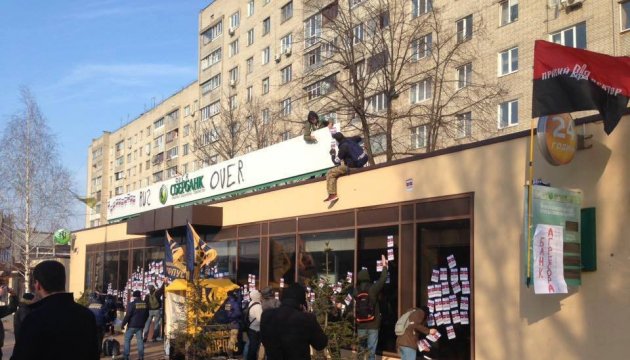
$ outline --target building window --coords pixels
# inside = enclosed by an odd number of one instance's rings
[[[387,98],[385,93],[380,93],[370,97],[366,100],[367,104],[367,110],[372,113],[375,113],[386,110],[388,105],[387,102]]]
[[[239,40],[237,39],[235,40],[229,44],[229,56],[232,57],[238,54],[239,52]]]
[[[316,14],[305,21],[304,29],[305,47],[311,46],[317,43],[321,34],[322,18],[321,14]]]
[[[166,135],[166,143],[169,143],[177,139],[178,137],[178,129],[173,129],[175,130],[169,131]]]
[[[201,111],[201,121],[205,121],[216,115],[220,113],[220,101],[216,101],[216,102],[202,108]]]
[[[238,66],[229,70],[229,73],[230,85],[236,84],[237,83],[239,79],[239,75]]]
[[[270,123],[270,110],[266,108],[262,110],[262,123],[265,124],[265,125]]]
[[[156,129],[160,128],[164,126],[164,118],[162,118],[154,122],[154,129]],[[118,149],[117,150],[118,152]]]
[[[571,27],[552,34],[550,36],[550,40],[555,43],[570,47],[585,49],[587,45],[586,40],[586,23],[581,23]]]
[[[280,50],[282,54],[283,54],[287,53],[291,51],[292,41],[292,34],[289,34],[281,38],[280,45]]]
[[[457,42],[461,42],[469,40],[472,38],[472,14],[461,19],[456,22],[457,34]]]
[[[240,12],[237,11],[230,16],[230,27],[233,29],[237,28],[239,26],[240,22]]]
[[[381,134],[376,134],[370,138],[370,143],[373,154],[382,154],[386,152],[387,147],[387,143],[386,134],[384,133],[379,133]]]
[[[255,7],[254,0],[248,0],[247,9],[247,15],[248,17],[253,15],[254,13]]]
[[[289,19],[293,16],[293,3],[294,2],[290,1],[288,3],[281,7],[281,22],[284,22]]]
[[[185,137],[189,135],[190,131],[190,125],[185,125],[183,128],[183,136]]]
[[[169,160],[177,157],[178,155],[178,148],[177,146],[167,150],[166,157],[167,160]]]
[[[202,94],[205,94],[219,87],[221,83],[221,74],[217,74],[201,85],[202,90]]]
[[[178,176],[177,166],[174,166],[167,169],[167,176],[168,178],[172,178]]]
[[[246,90],[246,102],[248,103],[252,101],[253,99],[253,86],[248,86]]]
[[[412,13],[413,17],[417,17],[423,14],[425,14],[431,11],[432,9],[432,0],[412,0]]]
[[[471,84],[472,70],[472,63],[469,63],[464,65],[457,68],[458,84],[456,88],[461,89]]]
[[[182,152],[184,156],[189,154],[190,149],[189,148],[189,143],[187,143],[182,146]]]
[[[518,100],[504,102],[499,105],[499,128],[505,128],[511,126],[518,125]]]
[[[238,240],[238,253],[237,284],[247,284],[249,275],[255,275],[256,282],[255,284],[255,288],[259,288],[260,268],[260,242],[257,238],[253,240]]]
[[[281,133],[281,141],[286,141],[290,139],[291,137],[291,132],[287,130]]]
[[[281,70],[281,83],[284,84],[285,84],[291,81],[292,79],[292,65],[289,65],[282,69]]]
[[[351,0],[349,1],[352,8],[353,7],[354,7],[360,4],[366,0]]]
[[[291,114],[292,110],[292,103],[291,98],[287,98],[287,99],[282,100],[281,104],[282,114],[283,116],[287,116]]]
[[[431,54],[432,44],[432,35],[433,34],[429,33],[417,39],[412,42],[413,50],[413,54],[412,56],[414,60],[419,60],[427,57]]]
[[[262,64],[264,65],[268,63],[269,63],[270,59],[270,47],[266,47],[262,52]]]
[[[620,4],[621,10],[621,23],[622,31],[625,30],[629,30],[630,28],[630,2],[627,1]]]
[[[125,176],[123,171],[118,171],[120,172],[115,172],[114,177],[115,180],[117,181],[122,180]]]
[[[423,125],[414,127],[410,128],[411,138],[411,148],[415,149],[422,148],[426,147],[427,143],[427,125]]]
[[[164,144],[164,137],[165,136],[161,135],[156,138],[155,137],[154,144],[154,148],[161,148]]]
[[[267,94],[269,91],[270,84],[269,83],[269,77],[262,79],[262,94]]]
[[[362,23],[357,25],[353,28],[353,43],[356,44],[357,44],[363,41],[364,37],[364,26]]]
[[[412,104],[414,104],[432,98],[432,78],[427,78],[411,86],[410,91],[410,100]]]
[[[184,108],[184,117],[190,116],[191,112],[190,111],[190,105],[186,105]]]
[[[267,17],[267,18],[263,20],[263,27],[262,36],[269,34],[271,27],[271,22],[270,17]]]
[[[222,50],[223,49],[219,48],[210,53],[210,54],[201,60],[201,64],[202,70],[204,70],[213,65],[221,61],[222,57]]]
[[[123,186],[119,186],[115,188],[115,195],[119,195],[123,194],[124,190]]]
[[[315,69],[321,66],[322,62],[321,57],[321,47],[312,50],[305,55],[305,70],[308,71]]]
[[[254,61],[253,57],[251,57],[246,60],[246,70],[248,74],[251,74],[253,71],[253,67]]]
[[[460,114],[456,115],[457,125],[457,138],[463,138],[471,136],[472,119],[471,112],[467,112]]]
[[[499,53],[499,74],[500,76],[509,74],[518,71],[518,47],[516,47]]]
[[[504,0],[500,3],[501,19],[501,26],[506,25],[515,21],[518,20],[518,0]]]
[[[217,24],[209,28],[202,34],[203,44],[205,45],[211,42],[215,39],[222,34],[222,22],[218,22]]]
[[[248,30],[247,35],[247,45],[249,46],[253,44],[255,39],[254,28]]]
[[[234,110],[236,109],[238,105],[237,100],[237,95],[232,95],[228,97],[228,105],[229,109],[233,111]]]

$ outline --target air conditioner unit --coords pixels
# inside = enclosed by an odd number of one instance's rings
[[[234,80],[230,80],[229,84],[231,87],[235,87],[236,85],[236,81]]]
[[[228,32],[230,36],[234,35],[235,32],[235,28],[231,27],[229,27]]]
[[[561,0],[561,4],[566,8],[569,8],[574,7],[580,5],[585,1],[583,0]]]
[[[285,51],[286,56],[290,56],[292,51],[292,48],[291,47],[287,47]]]
[[[281,58],[281,55],[280,54],[276,54],[275,57],[274,56],[276,62],[280,62]]]

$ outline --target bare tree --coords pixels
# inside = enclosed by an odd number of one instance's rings
[[[71,178],[69,172],[60,161],[55,137],[48,125],[34,97],[26,87],[21,92],[21,101],[24,108],[9,119],[3,131],[2,138],[3,145],[0,149],[0,177],[4,180],[3,193],[0,197],[0,207],[12,220],[12,225],[9,229],[13,236],[6,236],[20,254],[22,267],[17,269],[24,278],[27,287],[30,282],[30,266],[35,247],[42,241],[51,242],[46,245],[52,245],[52,231],[67,224],[71,213],[71,203],[74,199],[71,193]]]
[[[400,0],[367,0],[358,5],[351,0],[334,1],[311,1],[306,6],[305,13],[314,15],[306,19],[304,37],[305,51],[305,71],[303,79],[306,100],[321,113],[332,111],[351,120],[342,127],[343,131],[359,131],[362,135],[372,162],[375,155],[383,154],[386,161],[416,152],[409,140],[409,128],[425,125],[429,130],[426,139],[426,151],[432,151],[447,143],[437,140],[441,138],[457,138],[462,113],[475,111],[475,120],[480,119],[502,93],[502,89],[495,83],[487,82],[480,76],[466,79],[466,86],[460,87],[456,72],[458,67],[472,62],[476,57],[476,51],[468,37],[461,38],[454,23],[441,18],[439,9],[431,7],[431,1],[420,1],[416,4],[425,8],[409,7],[409,2]],[[474,24],[475,34],[483,28],[480,20]],[[419,90],[423,90],[423,98],[416,96]],[[465,30],[472,34],[473,24]]]
[[[207,163],[234,158],[247,152],[265,147],[272,143],[275,135],[275,126],[271,119],[272,113],[271,109],[263,107],[263,103],[258,98],[246,99],[242,104],[237,103],[236,97],[226,96],[226,100],[212,105],[208,115],[202,114],[202,119],[197,122],[193,130],[193,143],[196,157],[201,161]]]

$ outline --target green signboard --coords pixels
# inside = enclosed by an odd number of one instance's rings
[[[526,239],[525,243],[529,245],[527,257],[533,260],[532,247],[534,233],[538,224],[559,226],[563,228],[563,265],[565,281],[570,286],[581,286],[581,242],[580,229],[581,209],[583,196],[581,191],[556,188],[534,184],[532,192],[532,232],[527,232],[527,218],[528,214],[527,187],[525,194],[525,222],[524,233]],[[529,266],[529,272],[528,277],[533,278],[533,266]],[[527,241],[528,233],[531,238]]]

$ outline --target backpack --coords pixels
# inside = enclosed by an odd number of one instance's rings
[[[366,164],[368,160],[368,156],[360,145],[356,142],[352,140],[346,140],[348,151],[352,161],[352,164],[345,164],[350,167],[357,168],[361,168]]]
[[[400,317],[397,321],[394,328],[394,331],[397,336],[400,336],[404,334],[407,328],[412,322],[410,322],[409,318],[412,313],[416,311],[416,309],[411,309],[400,316]]]
[[[155,293],[149,295],[149,309],[156,310],[154,309],[159,309],[160,307],[159,301]]]
[[[366,290],[362,290],[357,294],[355,298],[356,306],[356,323],[363,323],[373,321],[375,318],[375,313],[374,306],[370,303],[368,291]]]
[[[120,349],[120,343],[115,339],[112,338],[104,340],[102,348],[103,354],[105,356],[118,356],[121,354]]]
[[[241,330],[246,331],[248,330],[253,320],[249,320],[249,315],[250,309],[254,306],[258,305],[260,306],[262,305],[258,302],[253,302],[252,304],[245,309],[242,313],[240,324],[240,326]]]

